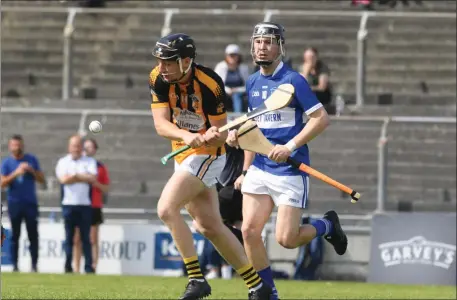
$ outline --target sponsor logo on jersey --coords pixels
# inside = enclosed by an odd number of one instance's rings
[[[259,97],[260,95],[259,91],[258,90],[254,90],[252,93],[252,97]]]
[[[201,115],[198,114],[190,111],[186,109],[174,108],[173,111],[173,116],[176,121],[176,124],[181,128],[190,130],[194,131],[198,131],[204,128],[205,123]]]

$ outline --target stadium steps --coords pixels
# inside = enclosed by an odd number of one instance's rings
[[[393,116],[397,115],[406,116],[423,116],[446,117],[456,117],[456,105],[433,105],[433,103],[430,103],[430,105],[425,104],[419,105],[403,105],[394,103],[393,105],[365,105],[362,109],[362,113],[366,115],[379,116]],[[350,113],[351,111],[355,111],[355,107],[351,108],[347,108],[345,113]],[[429,102],[432,102],[429,98]]]
[[[257,1],[253,2],[243,1],[199,1],[194,3],[187,1],[153,1],[149,2],[143,1],[128,1],[107,2],[107,7],[131,7],[168,8],[206,8],[210,7],[214,9],[236,9],[240,10],[245,9],[282,9],[295,10],[299,9],[306,10],[360,10],[350,5],[350,1],[345,0],[333,1],[305,1],[301,2],[295,1]],[[376,5],[376,10],[385,11],[418,11],[441,12],[447,12],[452,9],[455,11],[456,5],[454,1],[429,1],[420,6],[413,4],[407,7],[400,4],[394,9],[389,6],[385,6]]]
[[[26,98],[12,98],[4,97],[2,100],[2,106],[5,107],[29,107],[33,106],[36,107],[59,108],[82,109],[87,109],[89,105],[91,109],[104,109],[108,108],[113,109],[132,109],[139,110],[144,109],[149,110],[151,101],[149,98],[145,98],[136,100],[130,99],[101,99],[91,100],[74,98],[69,101],[63,101],[59,99],[33,99],[33,100]]]

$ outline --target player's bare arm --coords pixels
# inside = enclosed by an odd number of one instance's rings
[[[302,146],[308,143],[321,133],[328,127],[330,123],[330,119],[324,107],[321,107],[309,115],[309,119],[302,131],[296,136],[293,140],[297,148]]]
[[[321,107],[309,115],[309,119],[307,123],[300,133],[285,145],[276,145],[269,154],[269,158],[277,162],[285,162],[294,150],[308,143],[326,129],[330,123],[330,119],[325,109],[326,108]]]
[[[185,130],[180,129],[174,124],[170,120],[170,115],[169,108],[158,108],[152,109],[152,114],[155,128],[158,134],[159,135],[168,139],[178,141],[182,141],[193,148],[197,148],[204,144],[205,140],[201,134],[195,133],[191,133]]]

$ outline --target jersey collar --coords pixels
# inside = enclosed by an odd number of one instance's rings
[[[273,78],[282,68],[284,64],[281,60],[280,62],[275,70],[272,75]]]
[[[268,78],[272,78],[277,74],[278,74],[280,70],[281,70],[284,65],[283,61],[280,61],[280,62],[274,71],[273,74],[265,76],[266,75],[263,75],[260,71],[260,74],[264,77]]]

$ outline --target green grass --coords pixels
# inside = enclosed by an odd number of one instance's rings
[[[2,273],[2,299],[178,299],[183,290],[187,280],[183,278],[124,276],[80,275],[23,274],[17,273]],[[430,286],[408,286],[342,282],[315,282],[278,280],[277,284],[281,299],[456,299],[456,287]],[[247,299],[247,290],[243,282],[237,278],[229,281],[221,280],[214,280],[210,281],[213,293],[209,299]]]

